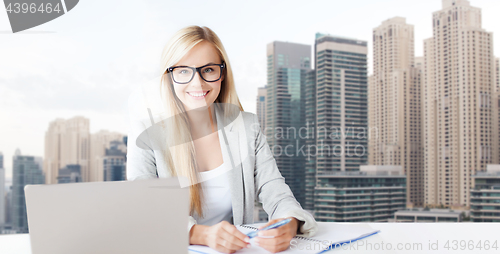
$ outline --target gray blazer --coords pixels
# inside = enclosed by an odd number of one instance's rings
[[[289,187],[280,173],[265,136],[261,130],[257,116],[252,113],[241,111],[236,119],[229,124],[220,108],[215,108],[217,123],[223,123],[222,132],[226,143],[231,153],[233,169],[228,171],[232,202],[233,218],[233,224],[237,225],[253,223],[254,202],[256,199],[263,204],[263,208],[268,215],[269,220],[278,218],[293,217],[304,222],[300,229],[301,234],[306,237],[314,235],[317,230],[317,224],[313,217],[301,207],[294,197]],[[153,145],[142,142],[136,138],[147,128],[143,122],[132,120],[128,136],[127,161],[127,179],[132,180],[161,177],[170,177],[170,172],[167,168],[163,152]],[[168,132],[161,131],[148,138],[158,140],[164,140]],[[188,230],[197,222],[190,216]],[[129,106],[132,108],[136,106],[135,100],[129,100]]]

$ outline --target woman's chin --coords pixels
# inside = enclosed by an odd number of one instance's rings
[[[208,100],[202,100],[200,101],[184,103],[186,110],[207,109],[206,108],[211,105],[212,105],[214,101],[209,102]]]

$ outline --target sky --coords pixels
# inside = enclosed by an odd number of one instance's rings
[[[163,47],[173,33],[186,26],[193,25],[207,26],[216,32],[223,42],[233,68],[238,95],[245,111],[255,112],[257,88],[266,84],[266,45],[275,40],[313,45],[315,33],[319,32],[345,37],[368,41],[370,73],[372,64],[371,45],[371,31],[385,20],[397,16],[406,18],[407,23],[415,26],[415,56],[423,56],[423,40],[432,36],[432,13],[441,9],[441,0],[388,0],[260,1],[183,1],[159,0],[127,1],[109,0],[105,1],[83,0],[76,7],[61,17],[23,32],[13,34],[5,11],[0,10],[0,150],[4,155],[6,178],[12,178],[12,156],[18,147],[23,155],[44,156],[44,136],[50,122],[58,118],[67,119],[76,116],[83,116],[90,119],[90,131],[109,130],[126,134],[128,130],[127,98],[133,88],[160,75],[159,61]],[[482,9],[483,29],[494,33],[494,47],[500,52],[500,16],[500,0],[470,0],[471,5]]]

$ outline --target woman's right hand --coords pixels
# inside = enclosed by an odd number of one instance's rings
[[[190,244],[196,244],[209,246],[211,248],[220,252],[227,253],[233,253],[240,249],[250,247],[249,241],[249,237],[242,233],[233,225],[226,221],[223,221],[219,223],[212,226],[195,225],[191,228],[190,235]]]

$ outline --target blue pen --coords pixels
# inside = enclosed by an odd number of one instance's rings
[[[267,230],[277,228],[286,224],[290,222],[291,222],[291,218],[290,218],[283,220],[268,226],[259,230],[255,231],[253,231],[247,234],[247,235],[250,239],[253,238],[257,236],[258,232]]]

